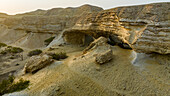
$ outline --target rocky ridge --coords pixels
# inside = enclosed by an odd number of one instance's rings
[[[1,36],[0,42],[2,42],[10,44],[15,44],[15,45],[24,47],[29,48],[38,48],[45,47],[44,44],[44,40],[47,39],[52,36],[55,36],[61,33],[63,30],[71,27],[74,26],[78,19],[82,16],[89,13],[96,12],[103,10],[102,8],[94,6],[88,5],[84,5],[76,8],[56,8],[49,10],[46,11],[42,10],[38,10],[36,11],[23,14],[19,14],[14,16],[11,16],[2,20],[2,23],[0,23],[0,32]],[[16,34],[16,36],[15,37],[11,37],[14,36],[11,34]],[[35,44],[30,44],[30,42],[35,42]],[[10,36],[9,39],[6,37]],[[35,41],[35,38],[38,38],[38,40],[36,39]]]

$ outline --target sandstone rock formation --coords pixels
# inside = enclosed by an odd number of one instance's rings
[[[128,41],[130,35],[127,30],[123,29],[119,22],[119,19],[116,13],[113,11],[110,12],[106,10],[107,11],[97,12],[99,13],[88,14],[80,19],[72,28],[65,31],[64,34],[65,35],[67,36],[67,34],[74,34],[75,32],[75,35],[79,33],[87,35],[89,35],[95,38],[100,38],[98,37],[103,36],[110,39],[110,40],[114,39],[115,42],[113,43],[121,44],[119,43],[124,43],[129,44]],[[68,41],[70,40],[65,40]],[[77,39],[76,37],[75,39]],[[79,41],[78,39],[77,41]]]
[[[145,5],[131,6],[114,8],[112,9],[106,10],[96,13],[86,15],[79,20],[75,25],[75,26],[70,29],[65,31],[65,34],[74,33],[80,33],[87,34],[95,38],[97,38],[101,36],[104,36],[108,38],[113,42],[126,48],[127,47],[128,48],[132,47],[138,52],[142,52],[147,53],[156,52],[162,54],[166,54],[170,53],[170,43],[169,35],[170,37],[169,31],[170,33],[169,24],[170,17],[169,16],[170,3],[166,2],[168,3],[157,3]]]
[[[36,56],[31,57],[25,65],[24,70],[25,73],[34,73],[45,67],[49,65],[53,62],[52,57],[51,57],[47,55],[41,54],[42,55]]]
[[[101,53],[96,56],[95,61],[100,64],[103,64],[108,62],[113,59],[113,55],[112,50],[108,50],[108,51]]]

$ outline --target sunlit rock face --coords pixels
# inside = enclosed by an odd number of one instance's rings
[[[138,6],[130,7],[123,9],[118,9],[123,13],[119,14],[121,19],[120,20],[123,26],[129,30],[130,30],[129,33],[131,33],[129,41],[132,45],[136,52],[149,53],[156,52],[162,54],[166,54],[170,53],[170,33],[169,35],[170,29],[170,21],[169,23],[170,17],[169,11],[170,7],[170,3],[159,3],[157,4],[151,4],[142,6]],[[137,10],[139,11],[134,11]]]
[[[156,52],[162,54],[166,54],[170,53],[170,33],[169,35],[170,30],[169,25],[170,27],[170,22],[169,24],[170,19],[169,15],[170,3],[156,3],[154,4],[142,5],[134,6],[120,7],[102,11],[97,13],[89,14],[88,14],[83,17],[70,29],[65,31],[65,34],[70,33],[76,32],[79,33],[84,33],[92,36],[96,38],[103,36],[109,38],[112,42],[117,43],[117,44],[122,46],[123,44],[130,45],[127,47],[132,47],[135,51],[140,52],[149,53]]]
[[[102,12],[90,14],[88,14],[80,19],[72,28],[65,31],[64,34],[74,33],[74,32],[78,33],[82,33],[87,34],[95,38],[97,38],[101,36],[102,36],[112,39],[112,37],[116,36],[118,40],[119,41],[115,43],[119,43],[118,42],[128,43],[128,39],[130,34],[129,35],[128,31],[123,28],[122,27],[120,24],[117,16],[116,13],[113,12],[103,11]]]

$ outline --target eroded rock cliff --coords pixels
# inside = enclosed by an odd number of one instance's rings
[[[162,54],[166,54],[170,53],[170,33],[169,35],[170,30],[169,25],[170,27],[170,13],[169,15],[170,6],[169,8],[170,3],[153,3],[155,4],[142,5],[134,6],[120,7],[102,11],[97,13],[89,14],[88,14],[80,19],[75,25],[75,26],[70,29],[65,31],[65,34],[72,33],[82,33],[90,35],[96,38],[101,37],[99,36],[104,36],[111,40],[111,42],[113,42],[124,47],[129,47],[129,46],[136,50],[138,52],[150,53],[155,52]],[[65,40],[68,41],[70,40]]]

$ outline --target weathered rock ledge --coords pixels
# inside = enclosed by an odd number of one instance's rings
[[[102,11],[97,13],[89,14],[88,14],[83,17],[71,28],[65,31],[64,34],[70,34],[74,35],[74,33],[77,34],[84,34],[92,36],[92,37],[97,38],[101,36],[103,36],[107,38],[112,42],[119,45],[127,45],[135,50],[135,51],[145,53],[150,53],[154,52],[162,54],[169,54],[170,52],[170,19],[169,15],[170,5],[169,1],[164,3],[156,3],[145,5],[132,6],[124,7],[120,7]],[[66,39],[66,41],[70,41],[67,38]],[[79,41],[81,40],[76,40]]]

